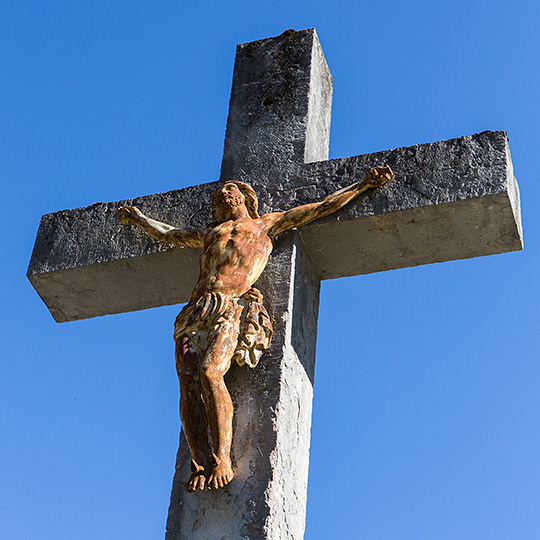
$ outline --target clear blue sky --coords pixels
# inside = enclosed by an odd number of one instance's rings
[[[526,249],[522,252],[396,271],[323,283],[320,313],[306,539],[427,540],[538,540],[540,536],[540,427],[539,200],[540,6],[539,2],[467,1],[238,1],[21,1],[0,3],[0,167],[3,234],[0,406],[0,538],[8,540],[155,540],[163,538],[179,428],[171,326],[178,306],[57,325],[24,276],[42,213],[163,191],[218,179],[236,43],[278,35],[286,29],[316,27],[334,80],[331,158],[457,137],[485,130],[507,130],[521,193]]]

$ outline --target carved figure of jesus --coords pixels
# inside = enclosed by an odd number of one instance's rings
[[[215,222],[205,229],[190,230],[178,229],[145,216],[135,207],[129,206],[118,208],[119,222],[128,225],[136,225],[158,241],[202,250],[199,262],[198,280],[189,302],[182,310],[175,321],[175,357],[180,386],[180,418],[192,456],[192,475],[184,487],[187,492],[221,488],[230,482],[234,476],[230,455],[232,436],[233,405],[223,378],[234,361],[254,367],[264,349],[269,346],[272,330],[270,319],[262,303],[262,295],[253,286],[267,264],[275,239],[279,234],[335,212],[364,191],[386,184],[393,175],[390,166],[370,168],[362,181],[335,192],[318,202],[302,205],[283,212],[274,212],[258,216],[257,197],[250,185],[237,181],[228,181],[215,190],[212,200],[212,212]],[[211,448],[209,443],[208,428],[210,428]]]

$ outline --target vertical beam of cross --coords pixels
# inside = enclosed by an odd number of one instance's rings
[[[167,528],[167,540],[205,540],[227,538],[274,539],[302,539],[305,523],[308,466],[316,334],[319,297],[319,276],[314,274],[298,241],[297,233],[293,232],[279,239],[266,270],[257,284],[275,321],[275,331],[271,347],[255,370],[232,368],[226,379],[235,407],[232,455],[236,477],[227,489],[186,495],[182,487],[189,477],[189,448],[181,436]],[[294,170],[306,162],[327,159],[332,89],[331,77],[314,30],[300,32],[289,31],[278,37],[238,46],[235,65],[221,176],[222,180],[236,179],[249,182],[257,189],[257,185],[271,184],[275,191]]]
[[[262,185],[278,185],[303,163],[328,160],[332,90],[332,79],[316,33],[313,29],[300,32],[290,30],[277,37],[238,45],[236,57],[221,172],[221,180],[245,180]]]

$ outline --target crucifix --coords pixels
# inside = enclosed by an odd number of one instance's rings
[[[234,404],[231,457],[234,479],[223,488],[186,493],[184,486],[192,476],[190,451],[182,430],[167,524],[166,540],[277,539],[302,539],[304,530],[318,299],[321,280],[522,249],[518,193],[505,132],[485,132],[456,139],[328,161],[328,151],[332,81],[315,30],[289,31],[276,37],[239,45],[237,49],[220,181],[160,194],[43,215],[27,275],[58,323],[188,301],[198,278],[199,245],[178,248],[155,240],[137,228],[120,225],[116,213],[118,207],[137,207],[148,216],[182,230],[204,230],[213,220],[210,213],[212,193],[234,182],[249,183],[258,195],[260,214],[285,213],[291,209],[317,201],[360,181],[373,165],[386,164],[396,173],[393,180],[379,189],[367,191],[334,213],[278,236],[266,268],[256,283],[273,323],[273,338],[255,369],[232,365],[225,380]]]

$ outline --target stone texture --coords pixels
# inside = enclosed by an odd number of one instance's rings
[[[304,162],[327,159],[329,137],[332,91],[332,80],[315,29],[297,32],[290,30],[277,37],[238,45],[235,65],[220,180],[234,179],[250,182],[256,177],[262,186],[287,176],[287,171]]]
[[[279,539],[301,540],[304,534],[316,336],[320,283],[310,267],[296,232],[289,232],[278,239],[268,265],[257,283],[265,298],[265,304],[275,322],[272,344],[255,370],[234,367],[225,379],[235,406],[232,456],[236,476],[232,483],[217,492],[203,492],[187,495],[182,488],[189,475],[189,453],[185,440],[181,437],[167,526],[166,540]],[[239,46],[235,66],[221,178],[251,180],[257,190],[265,185],[265,193],[271,193],[274,179],[310,159],[327,159],[331,100],[331,78],[314,30],[300,32],[285,32],[282,36]]]
[[[505,132],[482,132],[456,139],[345,158],[295,165],[294,169],[269,185],[256,178],[251,180],[259,195],[261,212],[277,211],[322,198],[329,193],[361,179],[371,166],[388,162],[396,174],[394,180],[382,189],[366,193],[335,214],[302,228],[301,233],[309,257],[322,279],[333,278],[522,249],[518,193]],[[196,279],[198,250],[164,246],[137,229],[120,225],[115,217],[118,205],[135,204],[150,216],[180,227],[202,227],[210,222],[210,197],[217,183],[213,183],[155,195],[49,214],[42,218],[28,272],[29,278],[58,322],[183,302],[187,301]]]
[[[134,205],[150,216],[183,228],[203,227],[211,221],[210,210],[211,195],[216,183],[110,203],[100,203],[87,207],[48,214],[42,217],[28,271],[28,277],[57,322],[62,322],[183,302],[187,301],[196,281],[199,250],[165,245],[156,241],[137,228],[123,226],[118,222],[116,210],[119,206]]]
[[[505,131],[482,133],[455,139],[304,166],[304,182],[319,189],[316,198],[359,179],[371,165],[388,163],[395,172],[395,179],[382,189],[369,192],[336,214],[316,222],[300,231],[309,255],[314,260],[322,279],[341,277],[444,261],[468,258],[523,249],[518,186],[515,179]]]

